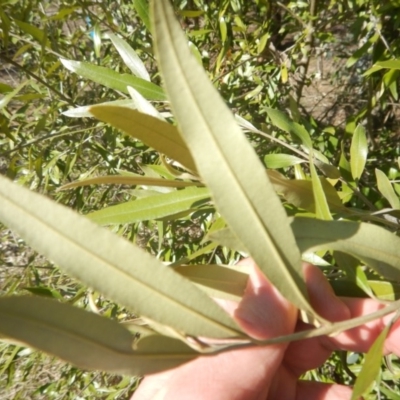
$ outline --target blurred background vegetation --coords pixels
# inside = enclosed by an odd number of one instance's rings
[[[262,160],[266,154],[292,152],[274,140],[282,138],[282,133],[271,125],[266,109],[272,107],[291,114],[292,119],[306,126],[315,147],[343,171],[355,126],[362,123],[368,135],[369,153],[365,173],[357,184],[358,196],[349,190],[347,205],[362,210],[381,210],[389,205],[377,188],[374,168],[384,171],[399,196],[399,138],[398,68],[384,69],[365,75],[375,62],[396,59],[400,57],[400,1],[348,0],[273,1],[269,0],[174,0],[175,8],[193,51],[232,110],[266,134],[252,133],[248,137]],[[84,177],[114,174],[122,170],[143,174],[147,167],[160,164],[159,154],[142,143],[90,118],[71,118],[62,114],[70,108],[126,98],[125,94],[93,82],[65,69],[59,58],[87,62],[122,73],[130,72],[105,34],[111,31],[126,40],[144,62],[153,82],[161,84],[153,55],[151,34],[141,8],[145,1],[3,0],[0,6],[0,173],[81,213],[85,213],[128,200],[137,195],[133,187],[112,185],[79,187],[72,190],[56,191],[64,184]],[[126,399],[132,394],[138,382],[135,378],[83,371],[29,349],[0,342],[0,399]],[[123,321],[132,317],[127,311],[62,274],[55,265],[29,249],[19,237],[0,225],[0,295],[7,295],[27,292],[57,298]],[[239,259],[239,254],[224,248],[209,248],[203,239],[210,226],[210,219],[195,214],[165,221],[146,221],[112,228],[119,234],[125,236],[164,261],[174,262],[183,258],[198,263],[233,263]],[[337,353],[321,368],[308,374],[308,378],[352,384],[363,356]],[[400,371],[397,357],[390,357],[383,363],[380,377],[371,398],[400,399],[400,392],[396,384]],[[279,170],[287,176],[292,176],[297,172],[292,167]],[[161,102],[154,105],[161,111],[168,111],[168,106]],[[397,222],[391,229],[397,231]]]

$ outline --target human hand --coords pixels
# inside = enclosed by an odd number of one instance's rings
[[[302,374],[323,364],[334,350],[345,350],[357,352],[366,352],[391,318],[390,315],[332,337],[322,336],[294,342],[274,345],[233,350],[211,356],[201,357],[171,370],[146,377],[131,399],[136,400],[271,400],[342,400],[351,398],[351,388],[337,384],[330,384],[298,380]],[[248,334],[257,339],[265,339],[288,334],[311,327],[298,320],[296,308],[283,298],[280,294],[262,274],[251,259],[241,260],[241,264],[251,265],[253,269],[243,299],[238,305],[227,302],[220,302]],[[335,322],[368,314],[381,309],[384,305],[372,299],[340,298],[336,297],[329,283],[318,268],[309,264],[304,264],[304,274],[311,304],[318,313],[328,320]],[[400,320],[393,325],[385,343],[385,352],[400,355]]]

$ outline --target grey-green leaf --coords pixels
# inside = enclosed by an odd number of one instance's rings
[[[400,279],[400,238],[394,234],[378,226],[370,224],[351,221],[325,221],[309,218],[295,217],[291,225],[298,245],[302,253],[308,250],[312,251],[323,250],[337,250],[352,255],[365,263],[387,278],[392,279],[396,281]]]
[[[292,135],[299,140],[300,140],[303,145],[308,149],[312,149],[312,142],[310,137],[306,129],[301,125],[295,122],[290,120],[287,115],[280,111],[275,109],[270,108],[266,108],[267,113],[271,120],[273,125],[286,132]]]
[[[151,220],[169,217],[179,213],[186,212],[188,213],[197,208],[195,207],[208,200],[210,195],[208,189],[204,188],[189,188],[181,190],[139,199],[109,207],[87,214],[88,218],[101,225],[117,224],[134,223],[132,222]]]
[[[185,279],[166,267],[159,261],[138,247],[91,222],[87,219],[41,195],[32,192],[13,183],[6,178],[0,177],[0,220],[6,225],[20,234],[32,247],[60,265],[65,271],[103,294],[138,313],[158,322],[195,336],[224,337],[240,335],[240,331],[235,322],[208,297]]]
[[[191,154],[188,148],[176,127],[158,118],[138,111],[123,107],[97,105],[90,108],[90,113],[98,119],[109,124],[142,141],[146,144],[160,152],[177,161],[192,171],[196,171],[196,167]]]
[[[42,297],[26,296],[0,297],[0,334],[40,350],[56,356],[83,369],[88,369],[106,371],[113,373],[137,375],[153,373],[177,366],[198,356],[196,352],[180,341],[170,338],[159,338],[164,346],[160,346],[155,350],[156,338],[153,338],[153,346],[150,347],[148,341],[134,350],[134,337],[126,328],[114,321],[69,305]]]
[[[174,12],[168,1],[152,1],[152,7],[157,58],[171,104],[183,136],[194,157],[199,173],[211,191],[217,207],[230,227],[245,245],[261,269],[281,292],[286,297],[300,308],[312,312],[302,274],[300,254],[289,226],[288,219],[280,201],[266,175],[265,170],[245,136],[238,126],[234,117],[187,46],[187,40],[174,16]]]
[[[368,152],[368,144],[366,135],[364,127],[362,125],[358,125],[353,134],[350,150],[350,159],[351,171],[353,179],[359,179],[363,173],[367,158]]]

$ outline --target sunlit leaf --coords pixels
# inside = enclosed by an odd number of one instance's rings
[[[361,370],[354,385],[351,400],[357,400],[361,398],[368,390],[371,386],[375,380],[380,370],[381,366],[381,361],[383,354],[384,345],[385,341],[390,329],[389,325],[384,328],[375,341],[365,356],[363,365]]]
[[[130,135],[142,141],[149,146],[163,153],[193,171],[197,171],[193,159],[187,146],[184,142],[177,128],[170,124],[155,117],[133,110],[123,107],[105,106],[100,105],[89,108],[92,115],[104,122],[106,122]]]
[[[0,333],[8,337],[58,357],[84,369],[91,369],[123,374],[138,375],[152,373],[176,366],[195,358],[198,354],[183,343],[171,338],[163,338],[158,341],[153,338],[151,347],[148,342],[142,343],[134,351],[134,337],[126,328],[114,321],[66,304],[45,298],[29,296],[0,297]]]
[[[210,195],[208,189],[204,188],[188,188],[186,189],[135,200],[109,207],[85,215],[93,221],[101,225],[117,224],[134,223],[132,222],[151,220],[168,217],[182,212],[189,213],[195,210],[196,206],[208,200]]]
[[[353,179],[359,179],[363,173],[368,153],[368,144],[364,127],[362,125],[358,125],[353,134],[350,150],[350,159],[351,171]]]
[[[325,220],[331,220],[332,218],[324,191],[321,181],[317,173],[311,157],[310,158],[310,169],[312,186],[315,204],[315,211],[317,218]]]
[[[281,292],[288,299],[301,308],[313,312],[307,300],[307,293],[302,275],[300,255],[289,226],[286,214],[253,149],[238,126],[233,115],[226,106],[187,46],[187,40],[175,18],[173,10],[166,1],[153,1],[154,31],[157,57],[173,110],[185,139],[195,159],[200,174],[211,191],[218,209],[231,228],[244,244],[261,269]]]
[[[144,64],[137,54],[127,42],[121,38],[109,32],[107,35],[111,40],[124,62],[127,67],[131,70],[134,75],[138,77],[147,81],[150,81],[150,77]]]
[[[269,117],[274,125],[280,129],[292,135],[296,138],[301,141],[301,142],[307,149],[312,149],[312,142],[310,137],[306,129],[301,125],[297,123],[290,120],[287,115],[280,111],[275,109],[269,108],[265,108]]]
[[[140,78],[131,75],[118,73],[108,68],[94,65],[89,63],[63,59],[62,57],[60,60],[66,69],[102,85],[122,92],[128,94],[128,86],[133,87],[146,98],[152,100],[165,100],[165,95],[163,91],[159,86]]]
[[[268,154],[264,156],[264,161],[267,167],[275,169],[276,168],[283,168],[293,166],[293,165],[305,162],[305,160],[301,159],[298,157],[292,155],[286,154]]]
[[[375,171],[377,182],[378,189],[383,196],[387,199],[392,208],[396,209],[400,209],[400,201],[398,196],[395,192],[392,185],[384,172],[376,168]]]
[[[377,66],[382,68],[386,68],[400,70],[400,60],[398,59],[392,59],[394,60],[379,61],[374,64],[374,66]]]
[[[217,306],[212,300],[186,280],[165,266],[149,254],[105,229],[98,226],[87,219],[45,197],[14,184],[5,178],[0,177],[0,219],[5,225],[19,233],[32,247],[60,265],[65,271],[111,299],[118,302],[139,314],[182,331],[195,335],[223,337],[239,335],[238,329],[230,317]]]
[[[148,0],[133,0],[133,5],[136,11],[144,24],[149,32],[151,32],[151,25],[149,13],[149,7]]]

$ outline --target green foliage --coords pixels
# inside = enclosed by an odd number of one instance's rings
[[[334,324],[327,323],[310,308],[300,269],[300,258],[311,259],[322,267],[338,294],[350,296],[372,296],[388,300],[398,300],[400,260],[398,230],[400,148],[395,144],[400,50],[396,32],[399,16],[397,4],[372,1],[283,2],[231,0],[221,1],[174,1],[175,14],[165,1],[156,2],[151,36],[148,1],[85,3],[60,1],[56,3],[5,1],[0,7],[1,60],[8,73],[0,75],[0,172],[26,189],[0,179],[0,220],[57,265],[44,260],[4,229],[0,241],[0,256],[7,266],[1,274],[0,332],[86,368],[140,374],[180,364],[201,352],[224,351],[237,345],[255,345],[207,296],[239,299],[248,276],[246,269],[229,268],[241,255],[250,254],[277,288],[322,327],[301,334],[305,337],[326,334],[365,322],[368,318]],[[357,386],[360,395],[367,392],[378,375],[372,396],[399,396],[393,382],[398,365],[396,358],[388,370],[381,362],[381,349],[378,341],[366,358]],[[110,387],[109,398],[124,396],[138,383],[135,379],[112,382],[112,375],[90,375],[70,367],[63,378],[81,380],[80,388],[63,396],[95,397],[93,382]],[[28,373],[42,355],[11,345],[2,348],[1,372],[6,372],[9,388],[16,384],[15,366]],[[321,114],[316,112],[314,94],[321,79],[336,96]],[[105,225],[138,247],[27,189],[37,191]],[[26,327],[23,338],[13,326],[27,323],[29,314],[54,340],[43,340],[33,327]],[[331,360],[344,376],[348,368],[358,375],[360,359],[352,364],[336,357]],[[31,390],[50,399],[61,387],[46,383]],[[192,337],[212,336],[231,339],[217,347]],[[44,322],[33,306],[35,301],[54,310]],[[76,343],[69,343],[75,354],[63,353],[69,329],[76,335]],[[132,318],[132,312],[143,317],[140,323],[129,323],[129,331],[116,322]],[[89,286],[90,290],[58,272],[58,266]],[[51,316],[70,312],[69,324]],[[317,64],[328,58],[328,78]],[[164,359],[164,364],[151,362],[155,353]],[[316,372],[315,379],[332,379],[323,372]],[[399,307],[395,301],[379,315]],[[39,297],[11,297],[29,292]],[[341,59],[346,60],[346,68],[335,68]],[[81,321],[93,319],[90,330]],[[115,339],[108,344],[104,329]],[[187,36],[175,22],[176,13]],[[64,330],[65,336],[52,333],[54,329]],[[96,311],[103,319],[79,308]],[[295,340],[295,335],[275,341]]]

